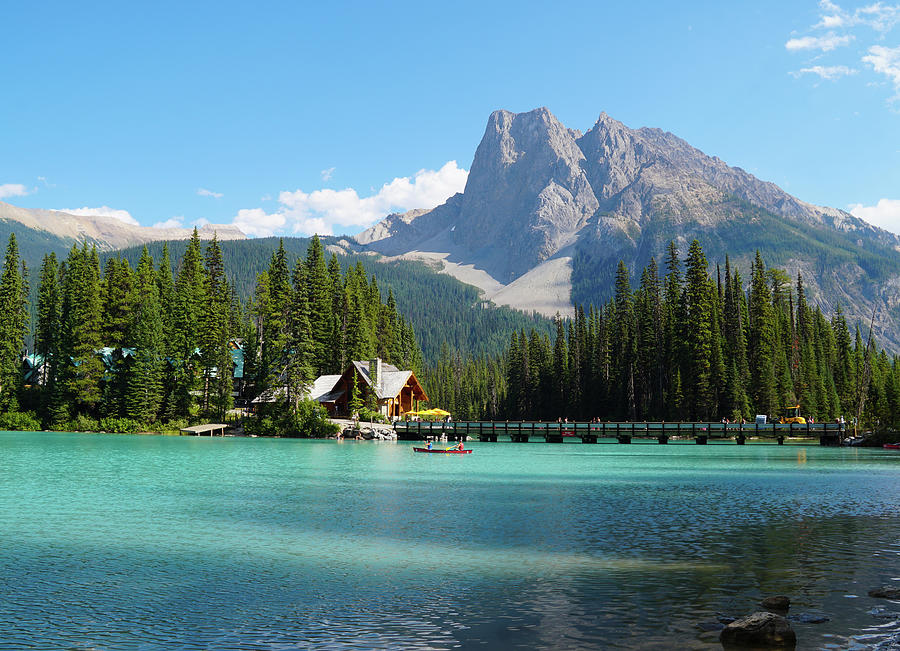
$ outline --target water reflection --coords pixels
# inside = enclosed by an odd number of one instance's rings
[[[789,594],[793,613],[825,613],[832,619],[824,624],[796,623],[801,648],[876,648],[897,638],[899,605],[867,598],[867,590],[896,578],[900,555],[897,539],[899,482],[895,468],[875,456],[837,450],[708,446],[623,451],[613,446],[478,445],[470,459],[423,459],[402,446],[346,445],[297,441],[221,441],[124,437],[0,436],[7,454],[0,456],[0,620],[8,624],[0,648],[32,646],[131,648],[138,639],[148,648],[497,648],[718,648],[716,632],[700,630],[697,623],[753,612],[764,595]]]

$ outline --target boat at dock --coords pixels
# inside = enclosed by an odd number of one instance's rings
[[[470,449],[452,449],[426,448],[414,447],[412,451],[419,453],[430,453],[453,454],[470,454],[474,451]]]
[[[883,444],[883,448],[885,449],[896,450],[900,450],[900,442],[896,443]]]

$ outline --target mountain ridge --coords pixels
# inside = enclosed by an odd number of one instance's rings
[[[101,250],[112,250],[154,241],[190,239],[193,228],[160,228],[132,225],[110,216],[92,216],[76,215],[62,211],[24,208],[0,201],[0,222],[19,224],[23,227],[48,234],[65,242],[88,242],[97,244]],[[201,239],[211,239],[215,233],[220,240],[243,239],[247,237],[236,227],[229,224],[206,224],[197,228]]]

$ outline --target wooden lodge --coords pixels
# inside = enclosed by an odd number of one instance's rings
[[[399,369],[377,358],[367,361],[353,361],[342,374],[324,375],[316,379],[305,397],[314,400],[325,407],[331,417],[348,417],[352,416],[349,404],[353,394],[353,386],[358,387],[359,396],[365,403],[374,395],[377,411],[388,419],[399,420],[409,411],[417,411],[421,402],[428,401],[428,397],[412,371]],[[251,405],[262,403],[284,401],[288,390],[283,386],[276,386],[263,393],[252,401]]]
[[[341,375],[321,376],[314,385],[311,397],[324,405],[332,416],[350,416],[349,403],[352,397],[354,384],[358,387],[360,397],[365,401],[370,395],[374,394],[378,412],[392,420],[401,419],[406,412],[418,410],[420,402],[428,401],[428,397],[412,371],[398,369],[394,366],[383,362],[379,357],[368,361],[353,361]],[[324,389],[330,384],[330,388]]]

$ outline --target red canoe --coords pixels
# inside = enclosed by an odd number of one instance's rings
[[[425,453],[459,454],[469,454],[474,451],[470,449],[465,449],[461,450],[457,449],[443,449],[433,448],[431,449],[425,448],[413,447],[414,452]]]
[[[885,449],[900,450],[900,443],[895,443],[891,444],[884,444],[883,447]]]

